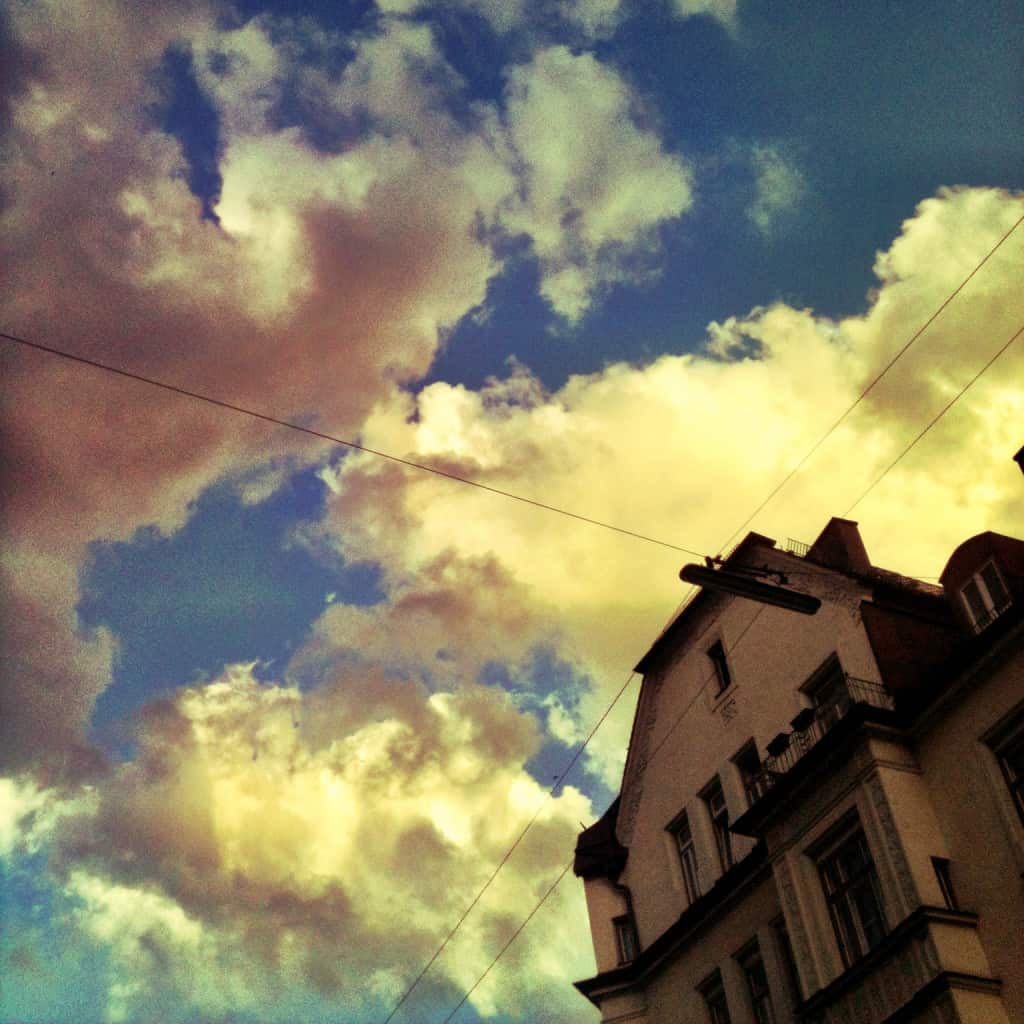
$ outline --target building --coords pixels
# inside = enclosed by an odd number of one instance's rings
[[[601,1010],[603,1022],[678,1024],[967,1022],[981,1024],[1024,1021],[1024,542],[989,532],[971,538],[954,551],[937,586],[871,566],[855,522],[833,518],[812,546],[782,548],[752,532],[722,564],[720,579],[817,597],[821,607],[808,615],[705,585],[636,666],[643,678],[620,795],[602,818],[579,836],[574,867],[584,881],[598,973],[576,987]]]

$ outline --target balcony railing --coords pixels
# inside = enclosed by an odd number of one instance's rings
[[[769,746],[769,756],[763,761],[760,773],[752,777],[748,784],[748,795],[752,803],[761,797],[830,731],[841,720],[856,706],[863,705],[892,710],[894,706],[893,698],[881,684],[842,674],[830,688],[829,698],[812,708],[806,708],[792,721],[793,731],[788,734],[780,734]]]
[[[1010,607],[1012,600],[1008,594],[1006,597],[983,614],[974,618],[973,621],[974,632],[977,634],[982,632],[1006,611]]]

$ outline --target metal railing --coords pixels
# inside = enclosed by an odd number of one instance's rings
[[[794,723],[805,717],[807,724],[795,729],[788,736],[789,741],[783,750],[764,759],[760,773],[751,779],[748,785],[748,794],[751,804],[765,795],[783,775],[787,772],[858,704],[891,710],[895,707],[893,698],[882,684],[843,674],[829,698],[814,708],[808,708]]]
[[[998,618],[1010,607],[1012,600],[1008,594],[1004,599],[990,609],[986,611],[984,615],[974,618],[973,625],[975,634],[981,633]]]

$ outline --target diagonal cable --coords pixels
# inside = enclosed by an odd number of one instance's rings
[[[401,465],[453,481],[624,535],[669,549],[701,557],[702,553],[625,528],[555,506],[456,474],[427,464],[404,458],[286,420],[198,392],[15,335],[0,330],[0,337],[15,343],[186,397],[298,432]]]

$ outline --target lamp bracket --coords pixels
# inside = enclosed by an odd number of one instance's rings
[[[729,571],[736,574],[748,576],[753,579],[775,577],[775,582],[781,585],[785,585],[789,582],[786,573],[765,567],[760,567],[737,565],[729,565]],[[720,568],[724,566],[726,560],[719,556],[705,556],[705,564],[710,569]]]

